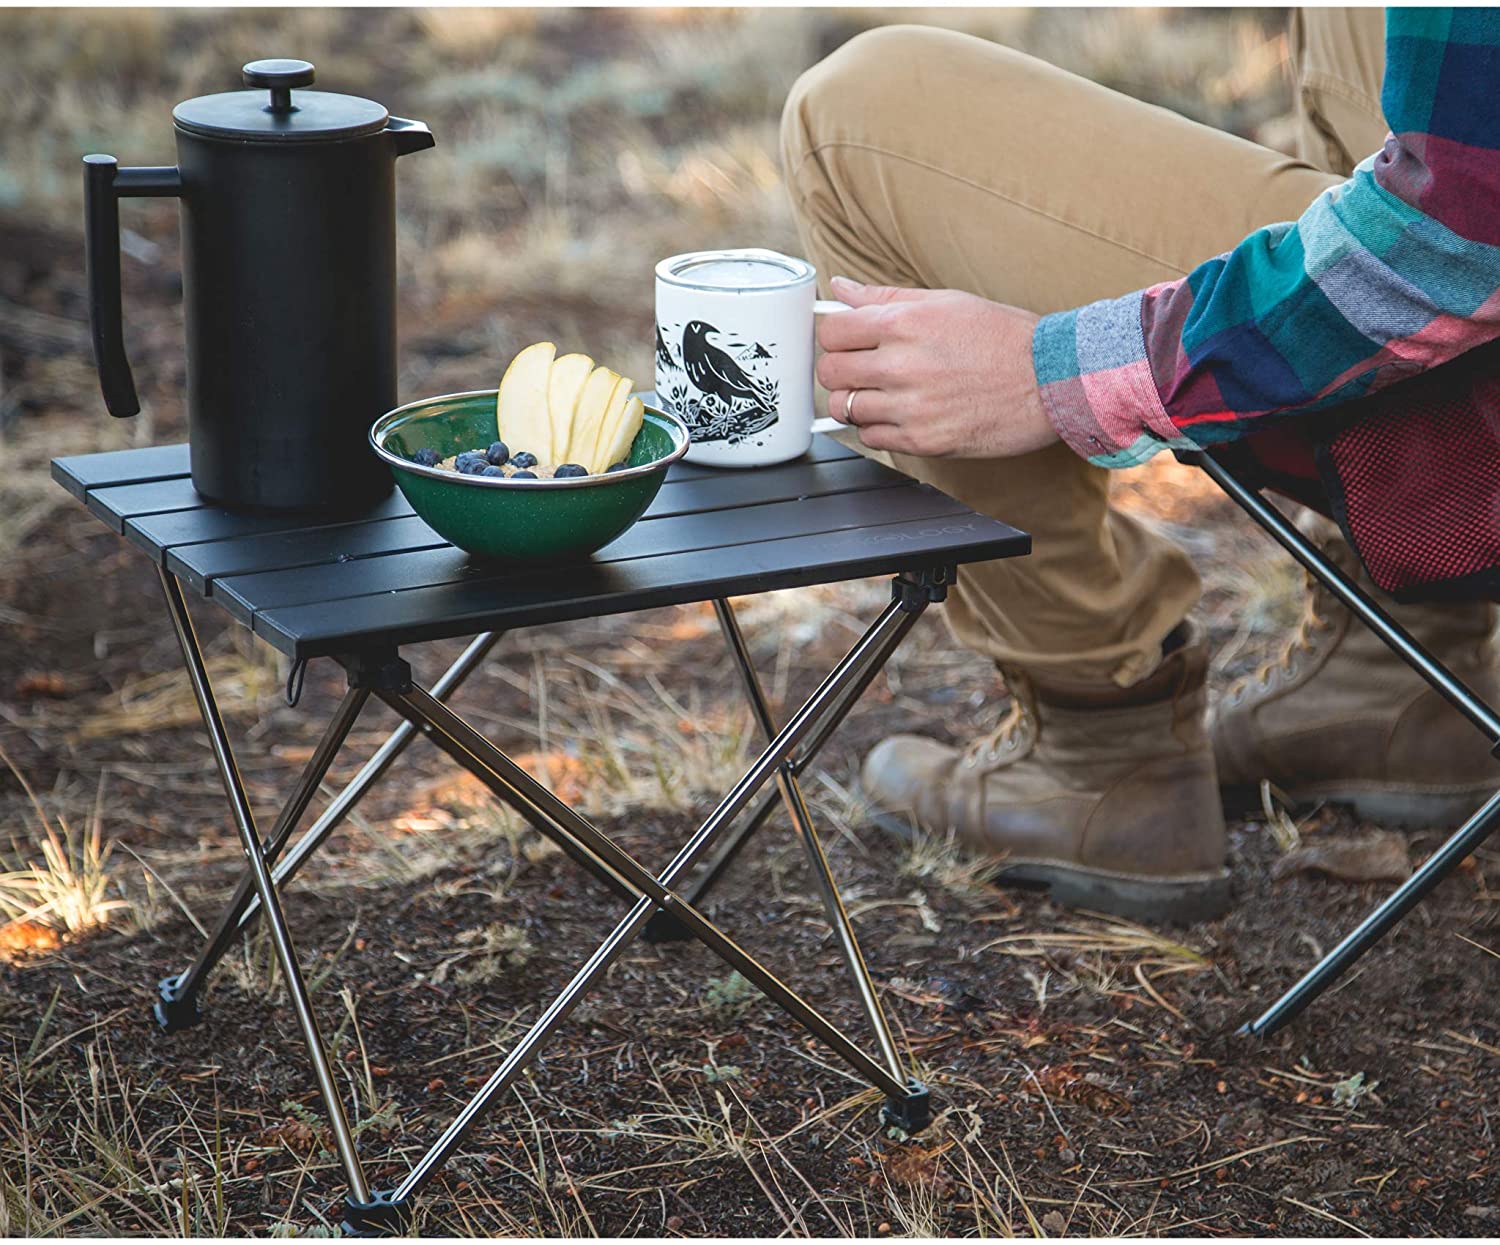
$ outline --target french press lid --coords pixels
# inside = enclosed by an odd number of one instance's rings
[[[302,89],[314,82],[314,65],[297,59],[265,59],[244,64],[242,72],[245,85],[255,89],[202,96],[179,103],[173,110],[174,124],[188,132],[214,138],[253,142],[318,141],[353,138],[381,131],[390,119],[387,110],[379,103],[354,96]]]

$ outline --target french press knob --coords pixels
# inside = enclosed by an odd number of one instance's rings
[[[266,111],[276,114],[287,114],[296,110],[291,97],[291,89],[310,86],[316,80],[314,67],[309,61],[276,58],[249,62],[242,67],[242,78],[245,86],[251,88],[268,88],[270,96]]]

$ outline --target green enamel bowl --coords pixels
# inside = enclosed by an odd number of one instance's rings
[[[487,446],[496,439],[496,390],[486,390],[425,399],[393,409],[375,422],[368,436],[375,452],[388,464],[411,507],[434,530],[457,547],[480,557],[507,560],[554,560],[585,557],[613,541],[634,524],[654,500],[670,465],[687,451],[690,437],[685,426],[672,416],[648,406],[624,469],[610,474],[563,479],[516,480],[468,475],[418,465],[409,459],[418,449],[431,448],[444,459],[464,451]]]

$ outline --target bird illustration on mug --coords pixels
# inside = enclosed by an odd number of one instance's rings
[[[668,344],[670,337],[657,325],[656,356],[659,394],[684,419],[695,442],[724,441],[734,443],[764,430],[778,419],[779,387],[774,380],[756,373],[775,362],[770,343],[728,341],[718,328],[701,320],[691,320],[681,332],[680,363]]]

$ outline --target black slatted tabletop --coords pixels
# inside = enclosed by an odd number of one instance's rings
[[[238,514],[205,502],[192,487],[185,444],[54,459],[53,476],[99,518],[281,651],[299,658],[641,609],[1026,554],[1030,537],[819,435],[808,455],[792,463],[752,470],[723,470],[676,463],[643,520],[590,559],[567,565],[498,565],[477,560],[448,544],[415,515],[398,491],[359,517],[335,522],[304,516]]]

